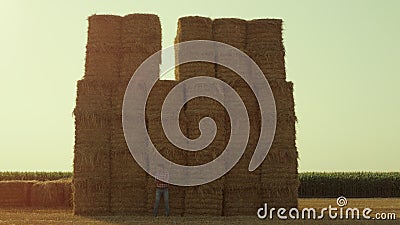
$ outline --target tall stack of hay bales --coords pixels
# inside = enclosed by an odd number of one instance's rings
[[[258,169],[250,173],[248,170],[248,166],[258,140],[260,129],[260,125],[259,121],[260,117],[256,98],[244,80],[239,77],[236,73],[225,67],[220,65],[216,65],[216,77],[229,84],[238,93],[245,104],[248,113],[251,128],[249,137],[243,137],[243,139],[231,140],[234,144],[237,141],[242,142],[244,138],[249,138],[247,147],[244,154],[238,163],[234,168],[225,175],[224,192],[224,206],[223,215],[234,215],[253,214],[256,208],[260,206],[260,170]],[[213,30],[214,40],[220,42],[230,45],[246,53],[247,21],[238,19],[215,19],[213,22]],[[232,51],[225,52],[217,50],[216,60],[227,60],[243,67],[242,71],[249,73],[250,71],[249,65],[244,64]],[[230,133],[230,120],[227,116],[225,127],[227,135]],[[231,99],[224,99],[228,102]],[[252,189],[252,191],[247,190]]]
[[[217,102],[208,98],[202,97],[198,97],[188,102],[185,107],[185,112],[187,120],[188,138],[193,139],[197,138],[200,134],[199,127],[199,120],[207,116],[213,118],[217,123],[217,127],[220,128],[212,144],[199,152],[187,152],[187,164],[190,166],[203,164],[211,161],[217,157],[224,149],[225,145],[225,132],[224,128],[225,113],[224,108]],[[196,187],[187,187],[185,193],[185,214],[196,214],[221,215],[223,198],[222,194],[223,186],[223,179],[219,179],[214,182]],[[212,21],[210,18],[200,17],[195,17],[183,17],[178,20],[178,29],[176,38],[176,42],[180,42],[196,40],[213,40]],[[185,63],[178,66],[177,71],[179,82],[193,77],[202,76],[206,76],[215,77],[215,65],[211,63],[201,62]],[[196,85],[186,85],[184,94],[189,95],[198,88]],[[210,49],[202,53],[215,57],[215,53],[214,49]],[[176,51],[178,63],[181,56],[179,47]],[[223,90],[219,90],[219,94],[223,95]]]
[[[178,82],[170,80],[159,80],[153,87],[147,100],[146,109],[147,129],[153,145],[160,153],[169,160],[180,165],[187,165],[187,158],[184,150],[178,148],[171,143],[166,136],[161,124],[161,111],[163,103],[167,95]],[[169,190],[171,215],[183,215],[185,208],[185,188],[180,186],[170,185]],[[149,190],[147,194],[148,199],[147,210],[150,214],[154,208],[155,198],[155,178],[151,176],[148,176],[147,181],[147,186]],[[186,119],[184,110],[181,110],[179,117],[180,121],[180,128],[183,134],[187,135]],[[163,199],[159,208],[159,215],[163,215],[165,213]],[[179,95],[180,97],[174,100],[183,102],[184,96],[183,90]],[[172,115],[165,114],[163,118],[168,120]]]
[[[77,86],[77,90],[76,107],[74,111],[75,119],[74,175],[73,177],[74,191],[74,212],[77,214],[105,214],[110,212],[110,166],[111,134],[110,130],[111,122],[111,92],[118,78],[119,74],[120,42],[120,31],[121,17],[108,15],[94,15],[89,18],[89,26],[84,79],[78,81]]]
[[[125,140],[122,125],[122,106],[124,94],[129,81],[136,70],[145,59],[161,49],[161,26],[158,16],[147,14],[133,14],[122,17],[121,34],[121,61],[119,79],[118,84],[112,94],[112,117],[111,128],[112,132],[111,145],[111,210],[113,214],[140,214],[144,212],[147,202],[146,173],[136,162],[130,152]],[[144,141],[144,137],[136,137],[138,141]],[[158,73],[158,66],[153,71]],[[144,112],[135,112],[143,115]]]
[[[139,65],[148,57],[161,49],[161,28],[159,19],[156,15],[134,14],[123,17],[104,15],[96,15],[89,17],[89,27],[84,80],[78,81],[76,107],[74,111],[76,128],[75,137],[74,164],[74,213],[79,214],[103,214],[144,213],[147,202],[146,174],[133,159],[126,144],[122,127],[122,104],[124,95],[128,82]],[[159,72],[157,67],[154,72]]]
[[[299,163],[297,162],[298,154],[296,146],[295,128],[296,118],[294,110],[293,87],[293,83],[282,80],[273,80],[269,82],[274,94],[277,112],[277,123],[275,137],[269,153],[263,164],[262,163],[261,183],[263,190],[263,199],[268,202],[270,206],[279,207],[297,207],[297,204],[299,181],[297,168]]]
[[[276,19],[260,19],[248,21],[247,34],[247,45],[246,49],[248,54],[258,65],[268,80],[274,95],[277,112],[277,123],[275,137],[269,153],[261,168],[261,180],[262,196],[264,201],[268,202],[271,207],[297,207],[297,192],[299,184],[297,169],[297,153],[295,131],[296,118],[294,109],[293,88],[293,84],[286,81],[285,62],[284,60],[285,52],[282,40],[282,20]]]
[[[223,177],[210,183],[194,187],[182,187],[170,186],[170,206],[172,215],[194,214],[199,215],[242,215],[253,214],[265,201],[272,207],[297,207],[298,176],[297,171],[297,152],[295,140],[295,125],[296,119],[294,111],[293,84],[286,81],[284,57],[285,53],[282,41],[282,20],[268,19],[247,21],[236,19],[211,19],[197,16],[180,18],[175,43],[194,40],[214,40],[231,45],[247,53],[258,65],[268,80],[274,95],[277,111],[277,126],[275,138],[269,154],[263,164],[253,172],[248,172],[248,166],[260,135],[260,113],[257,100],[246,82],[232,71],[222,66],[204,62],[194,62],[181,65],[176,68],[175,75],[176,81],[159,80],[153,88],[146,104],[146,112],[134,112],[146,118],[146,124],[152,143],[163,156],[175,163],[191,166],[203,164],[211,161],[220,155],[229,141],[233,142],[242,140],[229,140],[230,132],[230,120],[224,108],[217,101],[203,97],[198,97],[189,101],[180,112],[180,126],[183,133],[191,140],[200,136],[199,121],[205,117],[211,117],[216,123],[218,130],[213,142],[203,150],[195,152],[187,152],[177,148],[167,139],[161,125],[161,107],[166,96],[180,81],[200,76],[208,76],[217,78],[229,84],[238,93],[245,104],[250,118],[250,132],[248,144],[244,154],[236,166]],[[131,77],[140,64],[151,55],[161,49],[161,28],[159,19],[156,15],[134,14],[123,17],[94,15],[89,18],[89,31],[85,72],[84,79],[78,81],[77,102],[74,112],[76,130],[75,134],[74,165],[74,213],[79,214],[140,214],[152,211],[155,198],[155,181],[134,160],[125,141],[122,125],[122,104],[126,88]],[[178,101],[182,101],[197,90],[204,87],[221,96],[225,103],[231,100],[224,98],[225,91],[205,84],[186,86]],[[224,52],[218,49],[206,49],[202,54],[209,54],[216,59],[233,60],[236,65],[243,63],[230,52]],[[182,52],[177,47],[175,59],[179,62]],[[139,141],[144,141],[145,137],[134,137]],[[157,65],[152,72],[160,73]],[[151,143],[142,143],[149,148]]]

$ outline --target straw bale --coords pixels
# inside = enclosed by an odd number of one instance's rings
[[[185,113],[188,119],[189,118],[194,117],[191,115],[195,115],[200,114],[204,116],[209,116],[209,115],[221,117],[226,114],[226,110],[225,109],[220,103],[215,100],[211,98],[200,96],[202,97],[197,97],[193,99],[186,103]]]
[[[259,185],[261,176],[260,174],[261,169],[259,168],[252,172],[248,171],[248,167],[250,160],[251,157],[246,157],[248,158],[242,157],[238,163],[224,176],[225,178],[225,185],[224,189],[245,189],[253,187]]]
[[[213,20],[213,39],[216,41],[228,44],[241,50],[245,50],[246,44],[246,38],[247,22],[244,20],[232,18],[223,18],[221,19],[217,19]]]
[[[223,112],[202,111],[198,108],[196,108],[192,110],[187,109],[186,112],[187,123],[188,133],[189,138],[196,138],[200,135],[199,124],[200,120],[205,117],[209,117],[213,119],[216,124],[217,128],[216,140],[220,141],[224,141],[225,139],[226,134],[225,125],[225,120],[226,114]]]
[[[209,18],[194,16],[184,17],[178,20],[178,28],[176,40],[177,43],[186,41],[197,40],[213,40],[212,27],[212,20]],[[215,77],[215,65],[211,63],[201,62],[195,62],[193,63],[189,63],[183,64],[178,66],[178,74],[176,75],[176,79],[181,81],[188,78],[198,76],[208,76]],[[214,49],[203,49],[201,54],[206,54],[214,56]],[[182,53],[180,49],[176,47],[176,59],[178,63]],[[199,54],[199,51],[197,51],[192,54]],[[185,54],[189,54],[186,51]]]
[[[109,146],[104,147],[101,145],[96,147],[91,145],[75,145],[74,158],[74,176],[79,178],[92,177],[107,177],[110,172],[110,158],[109,154],[110,149]]]
[[[88,50],[86,54],[85,73],[84,77],[90,79],[94,79],[98,78],[104,80],[110,80],[117,79],[120,69],[120,59],[121,57],[119,52],[116,52],[111,49],[103,52],[94,51]]]
[[[74,177],[73,180],[74,206],[74,214],[79,215],[97,215],[101,214],[104,215],[109,213],[110,209],[110,180],[104,177],[98,178],[78,178]]]
[[[179,76],[179,80],[182,81],[193,77],[202,76],[206,76],[215,77],[215,65],[211,63],[205,62],[190,62],[192,63],[188,63],[182,64],[178,66]]]
[[[49,207],[53,208],[55,207],[68,208],[72,206],[71,203],[72,190],[71,187],[71,179],[61,179],[61,180],[38,182],[32,185],[31,194],[31,206],[36,207],[45,207],[45,208]]]
[[[82,114],[91,115],[99,115],[103,116],[109,114],[111,111],[111,92],[116,84],[115,82],[96,81],[83,79],[77,82],[77,89],[76,106],[74,110],[74,115],[78,116]]]
[[[272,79],[285,79],[285,75],[286,76],[284,59],[285,53],[282,40],[282,21],[275,19],[263,19],[259,20],[253,20],[248,22],[247,27],[247,42],[246,49],[248,54],[258,65],[267,78]]]
[[[150,116],[155,115],[156,115],[157,118],[161,112],[161,109],[166,97],[168,94],[179,82],[175,81],[165,80],[158,80],[152,88],[146,103],[146,114]],[[175,102],[179,103],[184,101],[184,97],[185,93],[182,91],[177,99],[174,99]]]
[[[224,150],[226,146],[227,145],[223,142],[214,140],[211,144],[204,149],[194,152],[187,152],[187,163],[192,166],[195,165],[199,165],[204,164],[210,162],[220,156],[221,154]],[[219,166],[224,167],[224,164]]]
[[[86,46],[86,54],[92,54],[90,55],[101,54],[108,54],[116,56],[120,56],[122,52],[122,48],[121,50],[119,39],[118,41],[110,43],[88,43]]]
[[[270,53],[265,52],[263,53],[249,53],[251,58],[255,61],[261,70],[268,79],[284,79],[286,75],[285,64],[285,59],[284,61],[285,53],[283,52],[276,52]]]
[[[84,127],[87,125],[77,124],[76,122],[75,137],[75,143],[76,145],[81,144],[105,144],[109,143],[110,139],[110,130],[106,128],[98,128]],[[108,125],[107,121],[104,123]]]
[[[266,164],[267,166],[271,164],[274,165],[276,164],[279,165],[281,164],[293,167],[297,167],[297,161],[298,155],[296,147],[295,142],[289,142],[285,143],[282,141],[279,142],[274,140],[274,141],[265,160],[266,160]]]
[[[100,115],[90,114],[84,111],[75,111],[76,115],[75,116],[75,127],[81,131],[90,130],[87,132],[91,132],[91,130],[104,130],[109,129],[111,122],[107,115]]]
[[[157,145],[157,143],[155,146],[158,152],[167,159],[177,164],[183,165],[187,165],[187,160],[186,151],[183,150],[178,148],[170,143],[171,142],[168,142],[161,145]]]
[[[253,215],[257,210],[263,204],[261,196],[261,190],[258,186],[253,186],[249,192],[249,188],[245,189],[230,189],[224,190],[224,201],[223,214],[224,216],[245,215]]]
[[[157,51],[142,51],[144,50],[136,49],[138,50],[131,52],[133,53],[124,53],[121,58],[120,67],[120,74],[119,76],[123,79],[131,78],[132,76],[140,65],[149,57],[154,53],[156,52],[160,49],[157,49]],[[146,72],[156,73],[159,74],[159,66],[157,65],[161,64],[161,59],[158,59],[159,63],[151,70]]]
[[[88,18],[89,23],[88,32],[88,45],[95,44],[95,45],[110,44],[119,45],[120,41],[121,23],[122,17],[113,15],[93,15]]]
[[[250,37],[255,38],[260,36],[260,35],[264,37],[274,37],[278,39],[282,39],[282,20],[280,19],[256,19],[247,22],[247,37]],[[251,42],[247,45],[253,44],[257,44],[252,42]],[[268,38],[267,40],[263,39],[260,40],[263,41],[268,41]]]
[[[112,119],[114,119],[118,117],[122,120],[122,111],[123,101],[127,87],[129,83],[130,79],[130,77],[128,78],[121,78],[117,84],[115,86],[112,91],[111,96],[111,113]],[[146,98],[143,87],[139,86],[135,86],[136,89],[141,89],[143,90],[139,90],[136,94],[143,93],[142,98],[144,99]],[[144,113],[139,111],[137,112],[134,113]]]
[[[129,151],[126,149],[127,150],[123,152],[121,151],[112,151],[111,154],[111,179],[116,182],[127,182],[142,183],[142,182],[145,177],[146,173],[137,163]]]
[[[216,58],[222,61],[227,61],[230,63],[240,66],[240,71],[238,72],[250,74],[251,71],[249,66],[247,62],[243,62],[239,56],[222,53],[217,52]],[[216,65],[215,69],[216,73],[216,77],[221,80],[228,84],[230,84],[237,80],[237,79],[241,79],[237,73],[225,67],[220,65]]]
[[[137,215],[142,215],[147,210],[145,210],[147,203],[147,191],[144,186],[145,185],[140,186],[136,184],[128,182],[117,182],[119,183],[113,181],[111,185],[111,210],[112,214],[116,214],[118,215],[122,214]]]
[[[223,181],[224,180],[220,179],[208,184],[194,187],[188,187],[185,192],[185,214],[190,215],[211,215],[218,216],[222,215],[223,205],[223,193],[222,189],[223,185]]]
[[[150,56],[161,49],[161,27],[159,19],[157,15],[147,14],[132,14],[124,17],[122,21],[122,27],[121,36],[122,48],[121,67],[120,76],[123,78],[130,78],[139,66]],[[155,68],[154,72],[158,73],[158,68]],[[161,64],[161,57],[160,59],[159,58]]]
[[[122,22],[122,27],[121,38],[123,47],[130,47],[134,44],[144,45],[144,43],[151,48],[154,46],[157,51],[161,49],[161,26],[159,18],[157,15],[149,14],[131,14],[123,17]]]
[[[209,18],[197,16],[191,16],[187,17],[183,17],[178,19],[178,41],[181,42],[193,40],[212,40],[212,20]]]
[[[268,184],[263,184],[261,195],[264,202],[268,203],[272,207],[297,207],[298,192],[299,182],[297,179],[289,180],[287,181],[283,179],[278,179],[275,181],[269,181]]]
[[[79,80],[77,83],[77,97],[87,98],[91,98],[96,97],[100,99],[110,97],[111,95],[111,91],[116,84],[116,79],[114,82],[110,81],[96,80],[90,80],[82,79],[84,80]]]
[[[0,207],[23,207],[30,206],[30,194],[32,186],[34,183],[34,181],[1,181],[0,184]]]

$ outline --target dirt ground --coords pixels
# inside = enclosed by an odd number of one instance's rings
[[[280,220],[276,218],[272,220],[267,219],[263,220],[258,219],[255,211],[254,216],[222,217],[203,217],[199,216],[171,217],[162,217],[154,218],[150,215],[146,216],[108,216],[90,217],[74,216],[71,210],[50,210],[28,209],[0,209],[0,224],[103,224],[180,224],[193,224],[195,225],[206,224],[289,224],[297,225],[304,224],[317,225],[355,224],[399,224],[398,220],[345,220],[332,220],[328,219],[320,220]],[[392,198],[388,199],[348,199],[348,205],[345,207],[356,207],[361,209],[369,207],[373,210],[371,214],[373,217],[377,212],[386,213],[396,213],[397,218],[400,214],[400,198]],[[336,199],[299,199],[299,209],[312,207],[318,209],[330,206],[336,207]]]

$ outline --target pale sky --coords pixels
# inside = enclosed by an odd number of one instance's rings
[[[171,45],[176,33],[177,18],[189,15],[199,15],[213,18],[232,17],[245,19],[266,18],[282,18],[284,22],[284,42],[287,53],[286,57],[287,79],[294,82],[296,107],[296,113],[299,121],[297,125],[297,145],[300,156],[299,171],[400,171],[400,152],[398,135],[400,128],[399,110],[400,58],[400,1],[341,0],[285,1],[248,0],[244,1],[227,0],[179,1],[107,1],[93,0],[79,1],[37,0],[15,1],[1,0],[0,13],[0,96],[1,100],[0,151],[0,170],[23,171],[72,171],[74,128],[72,112],[75,105],[76,83],[84,74],[85,50],[87,35],[87,17],[93,14],[111,14],[124,15],[134,13],[154,13],[160,16],[162,26],[164,47]]]

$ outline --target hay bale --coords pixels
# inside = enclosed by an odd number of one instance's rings
[[[149,49],[153,51],[157,51],[161,49],[161,26],[160,21],[158,16],[153,14],[131,14],[123,17],[122,22],[121,40],[123,48],[130,48],[136,44],[141,46],[141,47]],[[137,49],[131,49],[131,52],[135,52]]]
[[[260,199],[261,193],[261,189],[257,186],[253,186],[249,192],[249,188],[243,189],[244,188],[238,189],[230,189],[224,190],[224,200],[223,215],[226,216],[249,215],[254,215],[258,208],[262,206],[263,202],[261,197]]]
[[[223,179],[219,179],[205,185],[196,186],[194,187],[190,187],[186,188],[185,193],[185,215],[202,215],[221,216],[223,209]]]
[[[120,39],[121,25],[122,17],[113,15],[93,15],[88,18],[88,25],[89,23],[88,32],[88,44],[106,44],[111,43],[116,45],[120,45]]]
[[[96,115],[107,117],[111,110],[111,92],[116,84],[115,82],[91,80],[84,79],[77,82],[77,89],[76,106],[74,110],[74,114],[76,117],[83,114]]]
[[[147,14],[131,14],[122,18],[121,40],[122,54],[121,58],[120,77],[124,79],[130,78],[143,61],[156,52],[161,50],[161,26],[160,21],[157,15]],[[158,68],[155,68],[154,72],[158,73]],[[160,59],[159,58],[161,64],[161,57]]]
[[[110,213],[110,179],[105,177],[96,178],[96,177],[79,178],[73,177],[73,210],[75,215],[106,215]]]
[[[72,180],[68,179],[61,179],[61,180],[38,182],[32,185],[31,194],[31,207],[50,208],[69,208],[72,206],[71,203],[72,192],[71,185]]]
[[[146,184],[146,173],[135,161],[129,151],[125,143],[122,143],[125,145],[117,149],[113,148],[111,155],[111,172],[110,176],[111,181],[110,194],[111,199],[110,206],[112,214],[134,214],[139,215],[144,212],[147,201],[147,194],[145,186]]]
[[[197,16],[189,16],[187,17],[183,17],[178,19],[177,41],[180,42],[188,41],[193,40],[212,40],[213,35],[212,34],[212,20],[209,18]]]
[[[245,20],[229,18],[224,18],[222,19],[215,19],[213,22],[213,37],[215,41],[221,42],[232,46],[242,51],[246,51],[246,37],[247,23]],[[228,61],[237,65],[248,68],[243,70],[244,71],[250,72],[249,66],[244,63],[240,58],[230,51],[225,50],[227,49],[216,48],[216,59],[222,61]],[[222,80],[228,84],[239,77],[236,73],[225,67],[220,65],[216,65],[216,77]]]
[[[233,46],[239,49],[244,51],[246,46],[246,37],[247,23],[245,20],[233,18],[220,18],[222,19],[217,19],[213,20],[213,39],[216,41],[228,44]]]
[[[256,20],[248,21],[247,28],[247,41],[246,50],[248,54],[257,64],[268,79],[285,79],[286,75],[285,66],[284,60],[285,52],[282,40],[282,20],[276,19],[260,19]]]
[[[184,17],[178,20],[178,27],[176,39],[176,43],[187,41],[198,40],[212,40],[213,37],[212,32],[212,20],[209,18],[194,16]],[[194,62],[183,64],[178,66],[178,76],[176,76],[176,79],[182,81],[182,80],[197,76],[208,76],[215,77],[215,65],[211,63],[201,62]],[[206,54],[215,57],[215,53],[214,49],[202,49],[201,53],[198,51],[192,52],[193,54]],[[183,54],[182,50],[178,47],[175,49],[176,59],[178,63]],[[186,55],[189,52],[185,52]]]
[[[119,74],[120,68],[120,53],[112,50],[104,50],[104,52],[94,52],[89,50],[86,54],[85,73],[84,78],[89,79],[96,79],[96,77],[100,77],[100,79],[105,80],[113,80],[117,79]]]
[[[108,142],[107,145],[101,144],[76,144],[74,152],[74,176],[79,178],[92,177],[103,177],[110,173],[110,146]]]
[[[33,181],[1,181],[0,184],[0,207],[25,207],[30,206],[30,194],[32,186],[35,182]]]
[[[146,103],[146,110],[157,113],[161,112],[161,108],[164,101],[166,97],[171,91],[179,82],[178,81],[166,80],[158,80],[154,85],[152,88]],[[180,93],[180,94],[178,99],[175,99],[175,101],[180,102],[184,100],[184,92]]]
[[[263,184],[261,193],[262,199],[264,203],[268,203],[269,207],[273,207],[278,208],[278,207],[289,208],[296,208],[298,205],[298,188],[300,183],[298,179],[286,180],[279,178],[279,179],[270,180],[267,184]]]
[[[119,71],[120,55],[121,47],[120,49],[121,41],[121,22],[122,18],[120,16],[104,15],[93,15],[89,17],[88,40],[86,54],[85,74],[84,77],[90,79],[94,79],[99,78],[103,80],[112,80],[118,78]]]

